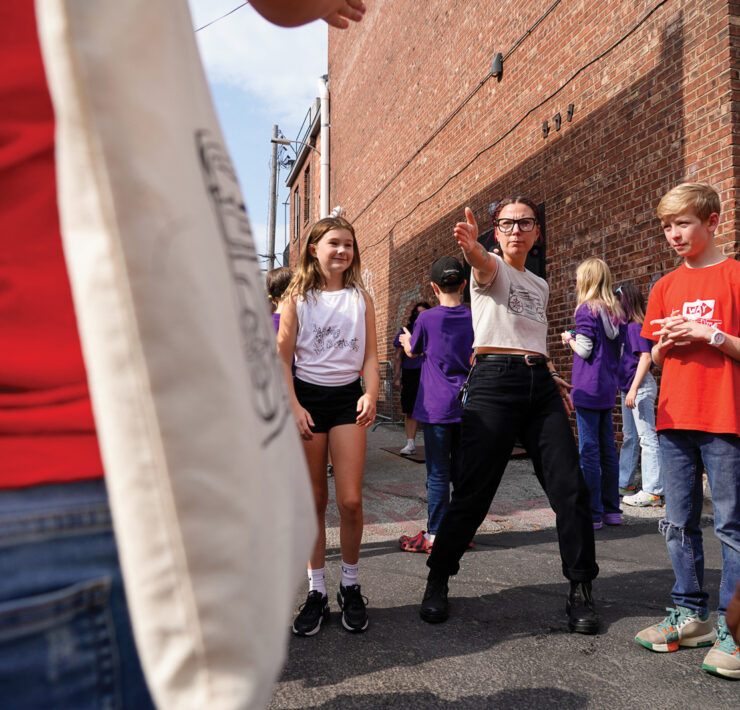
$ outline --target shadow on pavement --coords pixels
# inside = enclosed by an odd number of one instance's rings
[[[499,532],[478,532],[474,538],[474,547],[466,552],[463,560],[468,560],[478,554],[487,553],[494,549],[507,550],[529,546],[554,544],[557,548],[557,534],[555,528],[544,528],[527,530],[503,530]],[[660,540],[657,519],[645,519],[644,522],[632,522],[619,526],[606,527],[595,532],[597,559],[601,556],[605,547],[619,541],[624,541],[648,535]],[[361,549],[361,559],[366,559],[381,555],[397,552],[405,557],[411,556],[426,559],[426,555],[422,553],[405,553],[401,552],[396,539],[363,543]],[[702,528],[705,538],[713,536],[712,519],[702,518]],[[340,560],[340,551],[338,547],[329,547],[326,552],[327,560]]]
[[[586,657],[610,641],[607,636],[612,625],[625,619],[635,618],[635,622],[630,625],[630,638],[645,625],[644,619],[662,618],[673,581],[672,569],[647,570],[599,577],[593,585],[601,621],[601,633],[595,637],[569,633],[565,608],[568,585],[565,580],[555,583],[509,587],[476,595],[471,587],[481,588],[485,583],[453,578],[450,584],[450,617],[447,623],[432,625],[422,622],[417,612],[425,584],[417,578],[390,580],[403,604],[385,607],[374,606],[372,597],[368,609],[371,625],[367,633],[354,635],[342,630],[336,600],[330,591],[331,617],[317,636],[306,638],[291,637],[288,657],[281,681],[302,680],[306,687],[335,685],[355,676],[366,676],[386,669],[400,667],[413,674],[415,666],[431,661],[484,652],[498,645],[512,642],[534,644],[541,647],[562,646]],[[716,599],[719,571],[707,570],[706,587],[711,599]],[[627,649],[631,653],[642,653],[636,645]],[[331,659],[331,663],[316,663],[317,659]]]

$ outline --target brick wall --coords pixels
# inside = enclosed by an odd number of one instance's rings
[[[460,0],[430,0],[420,3],[373,0],[363,22],[346,32],[329,32],[329,67],[331,102],[331,203],[344,206],[358,233],[366,283],[376,299],[381,360],[391,356],[391,341],[414,301],[433,298],[426,280],[430,263],[441,254],[458,254],[451,232],[467,204],[473,208],[482,231],[490,227],[487,204],[509,194],[525,194],[545,204],[547,231],[547,276],[551,289],[549,309],[551,353],[559,370],[570,370],[570,357],[556,334],[572,324],[575,267],[586,256],[597,255],[609,262],[616,281],[633,278],[643,290],[678,263],[662,237],[654,211],[661,194],[681,180],[709,181],[720,191],[724,210],[717,239],[728,253],[736,253],[738,158],[739,67],[740,3],[721,0],[595,0],[554,4],[552,0],[501,0],[495,3]],[[495,52],[507,54],[501,81],[488,76]],[[561,130],[555,130],[554,115],[561,113]],[[542,17],[541,22],[515,47],[518,40]],[[543,138],[542,122],[549,121],[549,134]],[[573,104],[572,121],[567,120],[568,105]]]
[[[321,184],[320,163],[321,141],[319,133],[310,137],[311,144],[318,152],[308,149],[305,158],[296,171],[289,176],[290,200],[290,267],[294,269],[297,267],[300,251],[307,238],[312,224],[319,219],[320,211],[320,188]],[[310,194],[310,198],[308,202],[308,214],[306,214],[306,196],[305,189],[307,171],[310,177],[308,181]],[[300,197],[300,211],[298,215],[298,230],[296,230],[296,191]],[[301,155],[300,146],[297,154]]]

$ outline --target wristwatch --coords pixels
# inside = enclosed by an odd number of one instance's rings
[[[716,347],[720,347],[725,341],[725,334],[721,331],[715,326],[712,333],[711,337],[709,341],[709,345]]]

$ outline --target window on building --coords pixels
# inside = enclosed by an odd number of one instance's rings
[[[310,166],[306,168],[304,175],[304,213],[303,215],[304,223],[308,222],[311,212],[311,183]]]
[[[293,194],[293,236],[294,240],[298,240],[300,236],[301,222],[300,220],[301,204],[300,194],[298,189],[296,189]]]

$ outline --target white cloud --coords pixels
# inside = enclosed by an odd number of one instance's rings
[[[327,26],[319,21],[303,27],[287,29],[274,26],[262,18],[248,5],[196,34],[209,82],[238,88],[273,115],[277,123],[298,127],[310,105],[318,93],[316,80],[327,71]],[[189,0],[195,28],[202,26],[239,5],[240,0]]]

